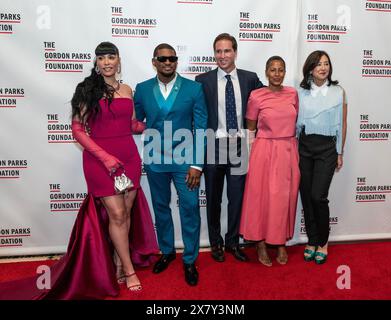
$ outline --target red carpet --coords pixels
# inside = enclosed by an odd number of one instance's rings
[[[246,252],[252,261],[245,263],[237,262],[230,254],[226,254],[226,261],[222,263],[213,262],[209,252],[201,252],[198,261],[198,269],[200,276],[199,284],[195,287],[190,287],[185,283],[182,266],[181,255],[177,254],[177,258],[164,273],[156,275],[149,269],[138,270],[138,274],[143,286],[143,291],[139,293],[133,293],[122,290],[117,299],[142,300],[272,300],[321,300],[328,299],[335,300],[366,299],[387,300],[391,299],[391,242],[376,242],[378,243],[342,244],[331,245],[329,250],[330,254],[328,261],[323,265],[317,265],[313,262],[305,262],[302,256],[303,246],[288,247],[289,261],[287,265],[282,266],[275,262],[275,251],[270,250],[273,260],[273,266],[269,268],[262,265],[256,260],[255,248],[247,248]],[[8,280],[18,279],[33,274],[38,266],[44,264],[50,265],[56,261],[43,261],[0,264],[0,282]],[[337,268],[342,265],[349,266],[351,273],[351,289],[339,290],[336,283],[341,274],[337,272]]]

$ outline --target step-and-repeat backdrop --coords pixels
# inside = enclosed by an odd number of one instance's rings
[[[238,39],[237,67],[256,72],[263,82],[267,83],[264,73],[265,62],[272,55],[281,55],[287,62],[286,84],[297,87],[301,79],[301,69],[305,59],[312,50],[323,49],[330,54],[334,69],[334,76],[346,90],[348,97],[348,130],[343,169],[334,176],[330,192],[331,220],[331,241],[391,238],[391,170],[390,166],[391,102],[391,5],[390,1],[340,0],[319,1],[309,0],[139,0],[95,1],[91,0],[45,1],[1,0],[0,9],[0,256],[31,254],[60,253],[65,251],[72,226],[81,203],[87,194],[82,168],[81,149],[72,137],[70,122],[70,101],[76,85],[89,74],[93,63],[95,46],[102,41],[111,41],[119,47],[122,61],[122,80],[134,88],[136,84],[155,75],[151,60],[154,47],[164,41],[175,47],[179,58],[178,73],[193,80],[196,75],[215,68],[212,44],[217,34],[228,31]],[[208,246],[205,191],[203,181],[199,193],[202,221],[201,246]],[[299,201],[295,236],[289,244],[306,242],[305,230],[301,206]],[[176,232],[176,246],[182,247],[176,192],[173,187],[172,207]],[[222,228],[226,230],[226,201],[225,196],[223,201]],[[151,194],[144,174],[142,185],[149,200]],[[136,141],[141,152],[141,139],[138,135]]]

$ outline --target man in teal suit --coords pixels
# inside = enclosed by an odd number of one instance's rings
[[[146,119],[147,129],[144,134],[146,138],[144,142],[144,164],[150,188],[159,244],[162,255],[153,268],[153,273],[159,273],[165,270],[171,261],[175,259],[174,228],[170,206],[171,196],[171,181],[173,181],[179,197],[179,210],[184,247],[183,258],[186,282],[190,285],[196,285],[198,281],[198,273],[195,266],[195,262],[198,255],[200,230],[199,187],[203,166],[205,145],[203,138],[196,139],[196,133],[204,132],[207,127],[207,111],[204,95],[201,84],[182,77],[176,73],[178,59],[174,47],[164,43],[157,46],[154,51],[152,62],[157,72],[157,76],[141,83],[136,86],[134,99],[137,120],[142,120]]]

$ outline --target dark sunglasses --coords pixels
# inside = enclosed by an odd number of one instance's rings
[[[178,57],[176,56],[159,56],[155,57],[156,60],[162,63],[166,62],[168,59],[170,63],[175,62],[178,60]]]

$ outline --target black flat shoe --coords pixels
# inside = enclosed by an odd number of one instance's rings
[[[165,270],[172,261],[175,260],[176,256],[175,252],[170,254],[163,254],[160,258],[155,264],[153,268],[153,273],[157,274]]]
[[[190,286],[194,286],[197,285],[199,276],[194,263],[192,264],[185,264],[184,262],[185,280]]]

